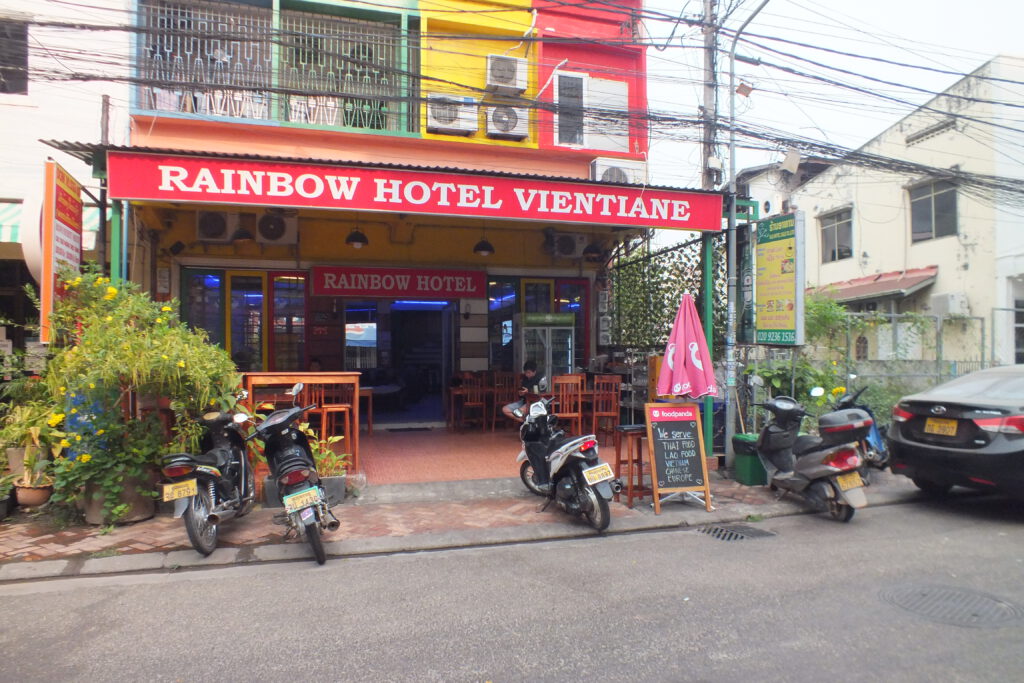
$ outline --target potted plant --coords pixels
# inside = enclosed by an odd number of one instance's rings
[[[53,493],[53,479],[49,472],[51,462],[39,457],[39,450],[27,450],[23,462],[23,471],[14,479],[14,486],[17,503],[24,507],[35,507],[47,502]]]
[[[30,400],[11,405],[0,424],[0,442],[6,447],[7,467],[14,473],[21,473],[23,469],[22,461],[31,454],[47,453],[56,457],[65,443],[65,434],[58,428],[64,417],[50,402],[38,400]]]
[[[52,397],[67,406],[66,439],[71,445],[68,455],[55,463],[55,502],[83,508],[94,523],[128,522],[137,517],[130,512],[137,503],[152,511],[153,486],[160,456],[173,450],[197,450],[200,431],[196,416],[234,401],[240,377],[226,351],[209,342],[204,332],[192,330],[177,318],[177,302],[155,302],[134,282],[111,282],[92,264],[85,265],[82,272],[63,270],[59,278],[63,292],[50,317],[55,349],[42,377]],[[144,409],[146,404],[171,406],[172,414]]]
[[[9,516],[13,511],[16,506],[16,499],[14,493],[14,482],[19,476],[18,474],[10,473],[8,474],[0,475],[0,520]]]

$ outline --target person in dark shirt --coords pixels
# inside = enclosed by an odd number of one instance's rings
[[[521,398],[514,402],[505,405],[502,409],[504,415],[509,418],[522,422],[525,420],[526,395],[532,393],[538,393],[537,388],[537,364],[533,361],[526,361],[523,366],[523,372],[521,376],[520,383],[521,387],[519,391]]]

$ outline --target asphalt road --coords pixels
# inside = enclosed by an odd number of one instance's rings
[[[0,681],[575,681],[579,680],[766,681],[1003,681],[1024,679],[1024,505],[968,496],[949,503],[901,505],[862,510],[847,526],[818,515],[778,518],[752,525],[777,535],[726,542],[691,530],[416,554],[332,560],[324,567],[304,562],[137,576],[78,578],[0,586],[6,624],[0,633]],[[882,595],[907,584],[961,592],[978,590],[999,599],[1019,620],[985,627],[949,625],[891,604]]]

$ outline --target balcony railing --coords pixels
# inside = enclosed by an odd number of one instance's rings
[[[281,10],[277,27],[271,10],[244,5],[193,1],[175,3],[146,0],[140,4],[140,34],[138,46],[138,105],[140,109],[229,118],[277,120],[334,128],[398,132],[415,130],[418,124],[417,33],[411,26],[406,40],[400,25]]]

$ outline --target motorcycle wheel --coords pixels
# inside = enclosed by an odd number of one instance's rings
[[[320,529],[319,525],[315,518],[307,523],[304,528],[304,532],[313,552],[317,564],[322,565],[326,562],[326,556]]]
[[[855,510],[852,506],[839,502],[834,499],[829,499],[828,506],[829,512],[833,519],[845,523],[850,521],[854,517]]]
[[[583,486],[580,498],[584,508],[584,515],[589,523],[599,532],[606,530],[610,523],[610,509],[607,501],[601,496],[590,486]]]
[[[520,468],[520,478],[528,490],[532,493],[538,496],[544,497],[546,494],[539,489],[534,470],[530,462],[528,460],[523,462]]]
[[[210,555],[216,548],[218,531],[216,525],[210,524],[207,520],[214,503],[210,498],[210,493],[207,487],[200,486],[197,495],[193,496],[184,513],[184,522],[189,539],[194,548],[204,556]]]
[[[245,489],[246,495],[252,496],[252,499],[247,502],[243,503],[237,514],[239,518],[249,513],[255,505],[255,495],[256,485],[254,468],[251,463],[246,462]]]

